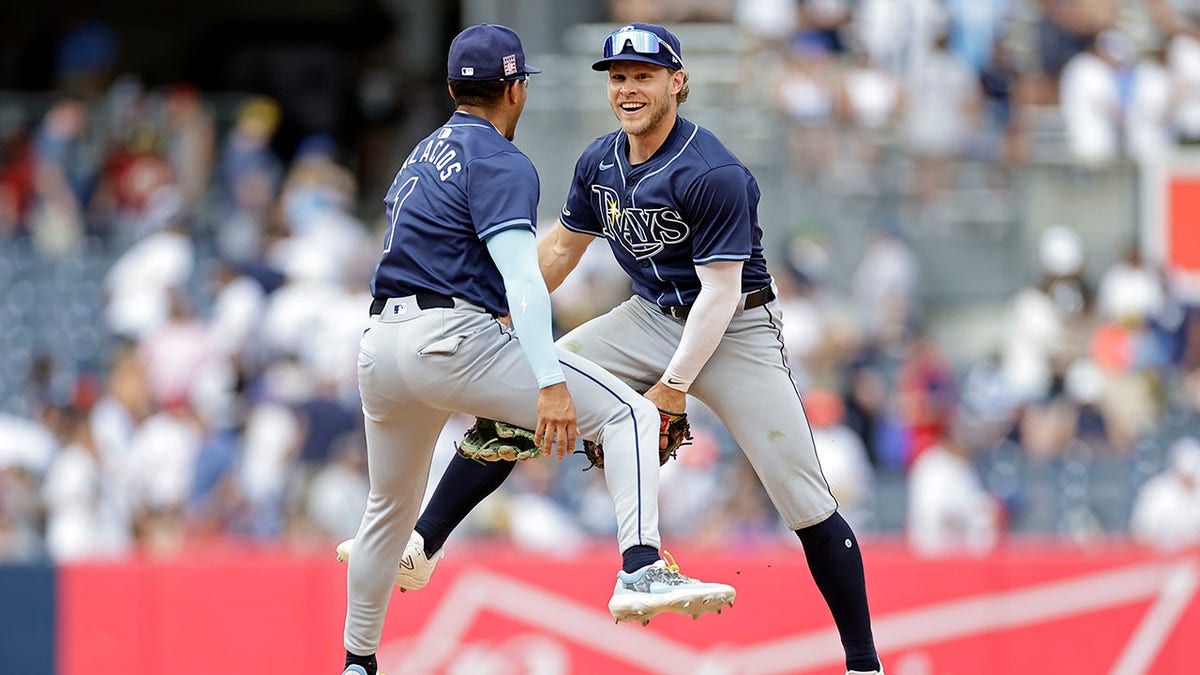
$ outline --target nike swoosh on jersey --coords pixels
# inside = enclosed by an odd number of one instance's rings
[[[611,162],[606,164],[602,162],[599,164],[599,168],[602,172],[603,171],[610,169],[615,165]]]
[[[667,384],[672,385],[681,385],[685,383],[681,380],[679,380],[672,378],[668,378],[667,380]]]

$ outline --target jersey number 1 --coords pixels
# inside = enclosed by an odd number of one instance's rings
[[[420,176],[413,176],[405,181],[398,189],[396,195],[395,205],[391,214],[387,235],[385,241],[384,253],[390,252],[392,242],[399,217],[405,202],[415,189]]]

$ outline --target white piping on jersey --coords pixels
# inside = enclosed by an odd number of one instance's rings
[[[738,255],[719,254],[693,261],[697,264],[705,264],[716,261],[748,261],[751,257],[748,255]]]
[[[630,207],[636,207],[635,193],[637,189],[646,179],[663,171],[666,169],[687,150],[698,131],[699,127],[693,122],[693,130],[678,152],[659,168],[645,175],[633,188],[629,193]],[[679,305],[683,304],[682,296],[677,284],[673,283],[670,284],[673,289]],[[667,283],[659,273],[657,266],[651,258],[650,262],[655,275],[661,282]],[[616,154],[616,144],[614,144],[614,154]],[[622,172],[622,179],[624,183],[624,175]]]
[[[528,218],[515,218],[494,225],[479,233],[479,237],[481,240],[486,238],[497,231],[508,226],[522,224],[528,225],[532,227],[532,221]]]
[[[603,237],[603,234],[598,235],[595,233],[588,230],[581,229],[573,226],[568,222],[560,216],[560,221],[565,228],[573,232],[590,235],[594,237],[598,236]]]
[[[619,137],[614,138],[613,150],[614,164],[618,170],[622,183],[622,187],[623,189],[627,187],[627,182],[620,156],[618,151],[620,146],[619,141]]]
[[[676,305],[683,305],[682,296],[676,284],[672,283],[671,285],[674,290],[677,302]],[[655,275],[660,281],[664,281],[658,271],[657,265],[652,259],[648,259],[654,271]],[[662,298],[664,295],[660,293],[659,297]]]
[[[691,134],[677,153],[672,157],[661,167],[647,174],[643,178],[630,192],[629,198],[632,206],[636,206],[635,197],[636,190],[645,179],[663,171],[680,156],[690,145],[698,131],[699,127],[693,123],[693,130]]]
[[[672,157],[661,167],[643,176],[643,180],[663,171],[680,156],[688,147],[700,128],[693,122],[693,130],[676,155]],[[623,186],[627,186],[626,177],[623,170],[623,166],[620,160],[619,150],[619,137],[614,140],[613,151],[614,163],[617,167],[622,179]],[[629,196],[631,206],[636,206],[634,199],[634,194],[641,182],[640,180],[638,185],[635,185]]]
[[[442,126],[445,128],[449,128],[472,127],[496,129],[493,125],[487,124],[470,123],[464,124],[452,124],[448,123]],[[465,111],[457,110],[452,115],[469,115]]]

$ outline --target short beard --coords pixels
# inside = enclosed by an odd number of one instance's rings
[[[614,112],[621,121],[623,131],[629,136],[638,137],[646,134],[664,120],[670,109],[669,100],[664,97],[646,105],[653,108],[652,113],[642,121],[627,121],[620,117],[620,105],[614,105]]]

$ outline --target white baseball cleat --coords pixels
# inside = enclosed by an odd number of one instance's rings
[[[419,590],[425,587],[429,581],[438,561],[444,556],[444,547],[437,552],[431,560],[425,555],[423,537],[414,530],[410,537],[399,563],[394,584],[400,587],[401,593],[410,590]],[[337,547],[337,562],[349,562],[353,547],[354,539],[349,539],[340,543]]]
[[[618,579],[609,606],[610,612],[616,622],[627,621],[639,621],[645,626],[652,617],[664,612],[672,612],[689,615],[696,619],[703,614],[714,611],[719,614],[724,607],[732,605],[737,593],[733,587],[725,584],[703,582],[680,574],[678,566],[668,552],[663,551],[668,560],[660,560],[632,573],[618,572]]]

